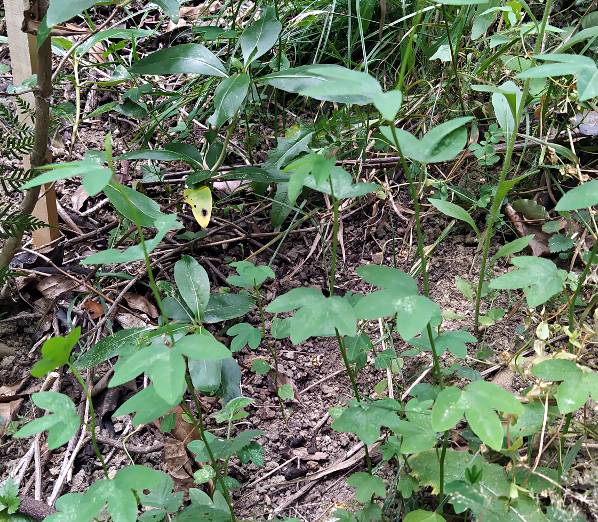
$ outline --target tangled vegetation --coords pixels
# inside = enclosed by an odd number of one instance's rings
[[[39,385],[0,427],[4,445],[31,438],[51,452],[67,446],[60,471],[38,479],[52,491],[41,515],[26,502],[21,481],[34,471],[7,469],[0,491],[0,520],[43,519],[50,522],[297,520],[290,504],[239,509],[255,475],[269,477],[285,465],[260,471],[265,464],[264,425],[254,422],[261,400],[244,393],[245,380],[267,379],[281,433],[290,438],[299,389],[282,367],[281,350],[309,351],[322,342],[341,370],[332,379],[346,382],[353,397],[333,396],[320,428],[329,422],[331,438],[346,433],[356,442],[350,465],[338,468],[353,495],[325,515],[339,521],[588,521],[598,516],[598,487],[578,490],[572,477],[595,459],[598,325],[597,256],[598,12],[595,1],[455,0],[293,0],[219,2],[54,0],[38,2],[43,18],[38,27],[39,81],[10,87],[1,109],[2,190],[10,196],[0,210],[3,245],[0,270],[6,294],[31,272],[13,262],[23,235],[42,226],[27,206],[15,210],[14,190],[35,197],[49,183],[83,193],[90,208],[103,199],[112,219],[88,234],[88,248],[69,251],[69,234],[64,232],[64,263],[42,257],[84,290],[68,294],[64,324],[36,337],[41,347],[29,372]],[[155,462],[138,461],[127,452],[128,437],[145,429],[172,438],[183,425],[181,444],[193,470],[185,483]],[[458,236],[472,245],[471,271],[450,276],[465,304],[459,313],[436,298],[435,253]],[[115,468],[110,463],[96,397],[110,389],[127,390],[109,414],[132,428],[116,445],[129,459]],[[353,216],[363,228],[384,221],[382,256],[355,255],[370,262],[348,264],[345,253],[372,247],[343,241],[344,225]],[[231,240],[213,235],[253,216],[264,217],[233,254],[209,255]],[[83,447],[92,447],[89,485],[60,495],[66,477]],[[127,325],[114,314],[134,286],[145,295],[146,324]],[[319,235],[292,246],[304,249],[284,271],[272,269],[291,237],[306,237],[309,225]],[[318,249],[322,279],[287,284]],[[508,328],[509,353],[494,353],[487,343],[497,328]],[[61,136],[64,158],[45,165],[47,147]],[[398,222],[413,247],[402,261]],[[22,124],[15,103],[45,129]],[[37,96],[34,109],[15,96],[30,89]],[[31,152],[33,170],[25,172],[15,160]],[[304,469],[311,486],[328,472]],[[499,371],[510,372],[517,385],[492,378]],[[83,136],[90,131],[100,146],[93,150]],[[93,93],[94,105],[87,107],[82,93]],[[44,80],[53,94],[44,97]]]

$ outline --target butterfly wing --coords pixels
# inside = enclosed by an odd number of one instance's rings
[[[184,191],[184,199],[186,203],[190,205],[194,216],[196,220],[202,228],[206,229],[210,221],[212,209],[212,194],[210,188],[206,186],[196,188],[189,188]]]

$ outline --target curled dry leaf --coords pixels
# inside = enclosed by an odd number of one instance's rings
[[[11,386],[0,386],[0,438],[4,436],[7,427],[8,427],[14,416],[18,411],[24,399],[22,395],[17,395],[17,393],[22,387],[26,380]]]
[[[82,184],[81,184],[75,191],[71,197],[71,205],[73,210],[80,211],[83,206],[89,197],[89,196]]]
[[[96,301],[88,299],[82,303],[82,308],[88,312],[91,319],[95,320],[101,317],[104,313],[104,309],[102,305]]]
[[[140,311],[144,313],[149,317],[153,319],[157,318],[159,314],[157,309],[145,296],[137,294],[129,293],[124,296],[126,302],[130,308]]]
[[[505,213],[512,223],[519,236],[522,237],[533,233],[534,237],[529,245],[533,255],[539,257],[548,254],[550,251],[548,245],[549,234],[542,231],[540,227],[528,224],[515,210],[509,203],[505,207]]]

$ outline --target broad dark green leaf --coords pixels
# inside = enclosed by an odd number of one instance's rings
[[[207,272],[195,259],[189,256],[185,255],[175,264],[174,271],[174,276],[177,287],[181,296],[196,318],[201,318],[207,307],[210,297],[210,284]]]
[[[282,70],[261,78],[260,82],[288,92],[296,93],[305,96],[324,101],[362,105],[373,103],[382,92],[381,86],[376,79],[366,73],[348,69],[339,65],[321,64],[313,64]]]
[[[595,179],[582,184],[564,194],[564,195],[558,202],[555,208],[558,211],[571,211],[578,210],[598,205],[598,180]]]
[[[46,22],[48,26],[53,26],[69,20],[74,17],[80,14],[87,9],[95,5],[95,4],[101,0],[50,0],[46,18]]]
[[[244,60],[244,64],[247,68],[247,65],[259,58],[271,49],[277,41],[283,25],[277,20],[273,7],[266,7],[264,10],[260,19],[246,28],[241,35],[239,39]]]
[[[218,128],[234,117],[242,106],[247,95],[250,83],[249,74],[241,73],[229,77],[223,80],[218,86],[214,94],[214,101],[215,111],[207,122]]]
[[[133,64],[129,71],[131,74],[150,75],[195,74],[222,77],[228,76],[223,64],[215,55],[204,46],[200,44],[190,43],[168,47],[153,53]]]

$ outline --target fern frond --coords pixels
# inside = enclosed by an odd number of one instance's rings
[[[26,154],[30,153],[34,144],[34,134],[28,130],[19,130],[19,131],[10,135],[0,138],[0,152],[4,158],[11,159],[20,159]]]
[[[26,170],[20,167],[0,165],[0,186],[2,193],[9,194],[18,190],[19,190],[20,186],[33,177],[33,173],[32,169]]]
[[[0,207],[0,239],[6,239],[9,237],[14,237],[25,232],[30,232],[39,229],[47,227],[48,225],[39,219],[33,216],[20,213],[15,211],[14,207],[9,203]]]

